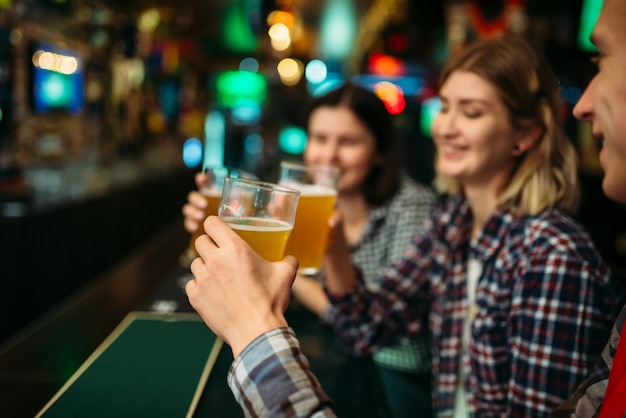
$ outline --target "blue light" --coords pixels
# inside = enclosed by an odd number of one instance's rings
[[[306,146],[307,139],[306,134],[303,128],[292,126],[288,126],[283,129],[279,134],[278,139],[279,146],[281,150],[287,153],[292,154],[302,154]]]
[[[326,64],[322,61],[317,59],[313,59],[306,65],[305,72],[305,77],[308,82],[314,84],[319,84],[325,80],[328,72]]]
[[[186,166],[190,168],[195,168],[199,166],[202,161],[202,144],[200,140],[196,138],[189,138],[184,142],[182,155],[183,161]]]
[[[256,73],[259,69],[259,61],[252,57],[247,57],[243,59],[242,60],[239,65],[239,70],[244,71],[248,71]]]
[[[258,102],[250,99],[241,99],[234,103],[231,113],[231,119],[234,124],[239,125],[247,125],[255,123],[259,121],[261,114],[261,107]]]
[[[317,97],[325,94],[341,86],[345,83],[345,79],[340,73],[332,72],[328,72],[324,80],[320,83],[316,84],[312,83],[308,83],[308,87],[309,91],[313,97]]]
[[[247,155],[256,156],[260,155],[263,151],[264,147],[264,141],[262,137],[257,133],[250,133],[245,139],[244,144],[244,148]]]

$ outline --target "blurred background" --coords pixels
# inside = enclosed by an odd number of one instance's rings
[[[595,70],[589,59],[596,52],[587,39],[601,5],[601,0],[253,0],[0,0],[0,318],[0,343],[36,317],[82,287],[148,239],[167,222],[182,219],[180,209],[193,185],[193,174],[209,163],[240,167],[272,181],[280,159],[298,159],[307,141],[300,120],[302,107],[312,97],[350,79],[378,93],[392,114],[407,150],[407,172],[416,179],[429,184],[433,176],[433,149],[429,123],[438,109],[436,94],[438,73],[445,61],[472,40],[511,32],[525,36],[546,53],[560,79],[564,127],[579,151],[584,199],[579,216],[607,260],[621,273],[626,265],[626,225],[624,208],[606,199],[601,190],[601,172],[589,126],[576,122],[570,111]]]

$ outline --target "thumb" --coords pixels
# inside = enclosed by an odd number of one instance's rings
[[[287,255],[283,258],[282,263],[284,263],[287,270],[293,271],[293,274],[290,274],[291,281],[290,279],[289,283],[290,287],[292,285],[294,280],[295,280],[296,273],[299,267],[299,263],[297,259],[297,258],[291,255]]]

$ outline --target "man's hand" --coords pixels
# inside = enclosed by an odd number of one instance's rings
[[[262,258],[244,241],[218,217],[210,216],[204,223],[206,234],[197,239],[196,248],[200,256],[191,263],[191,270],[195,278],[187,283],[186,290],[190,303],[210,328],[231,347],[235,359],[245,347],[260,335],[272,329],[288,326],[284,316],[289,300],[291,289],[298,267],[297,259],[289,255],[279,262],[269,262]]]

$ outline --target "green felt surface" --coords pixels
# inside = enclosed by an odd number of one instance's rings
[[[192,314],[184,314],[165,316],[146,313],[131,313],[92,355],[38,415],[45,418],[64,417],[183,417],[191,415],[200,392],[207,378],[221,343],[200,319]]]

